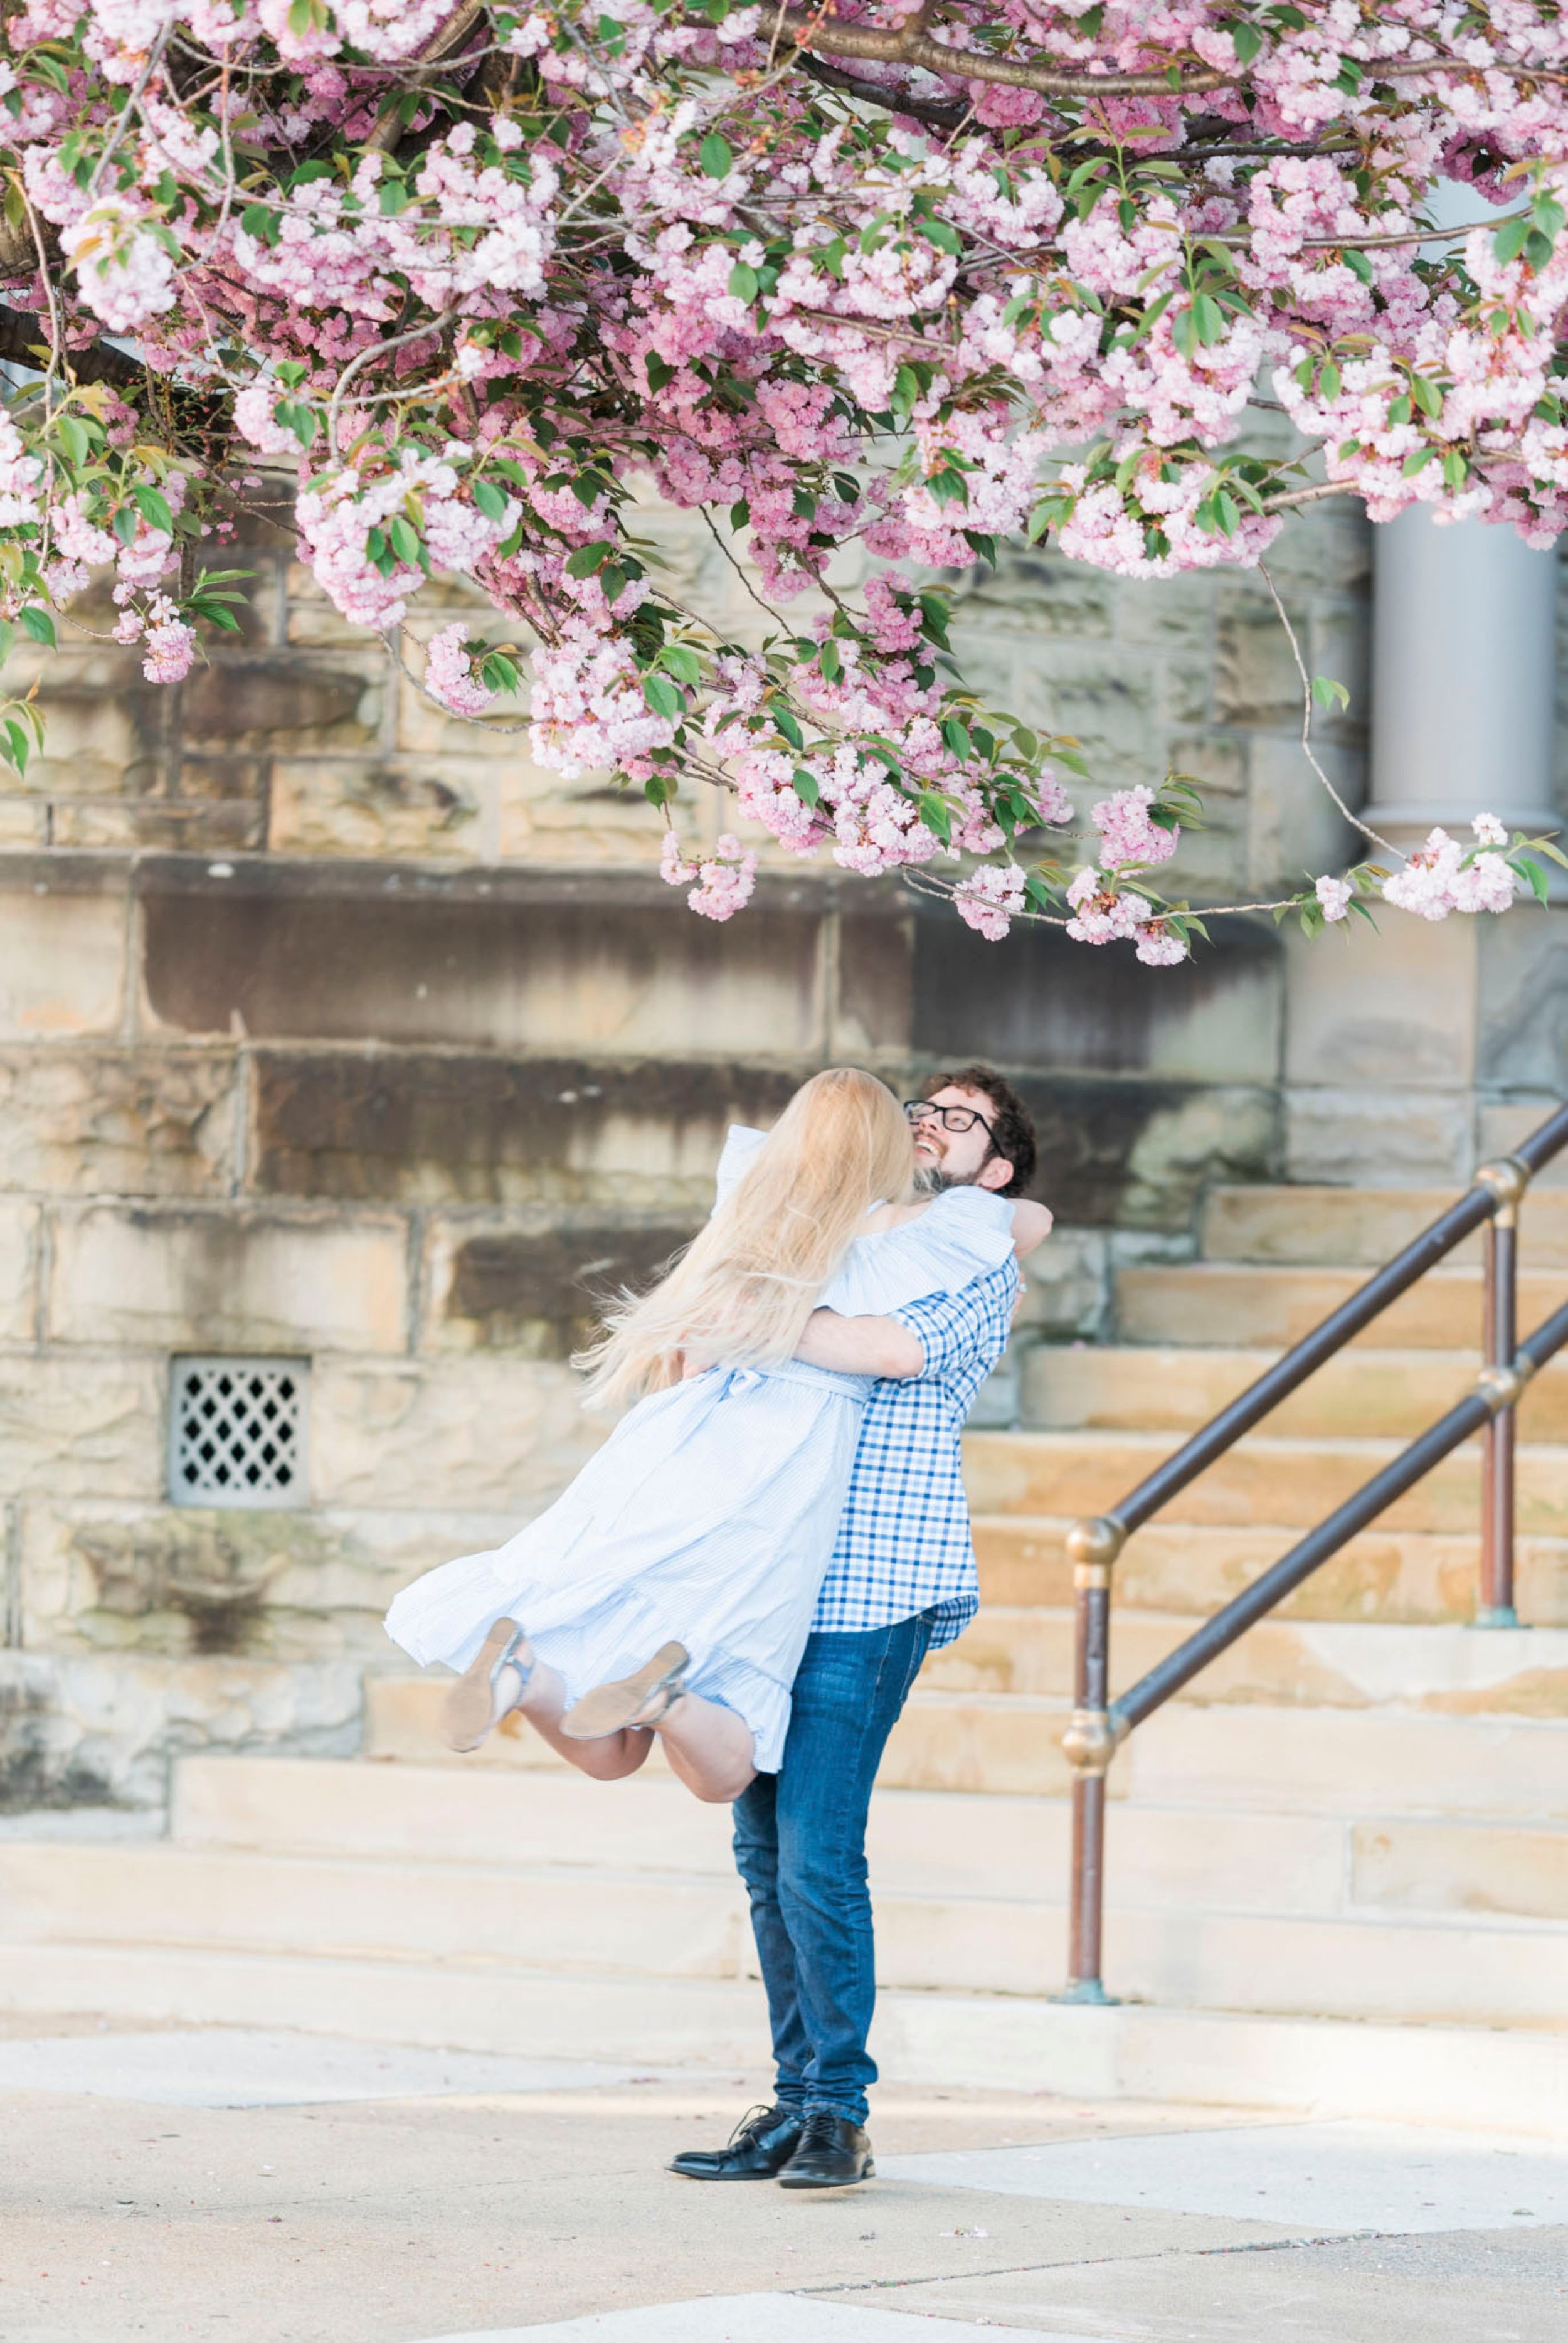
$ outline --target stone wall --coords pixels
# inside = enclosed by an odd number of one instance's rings
[[[14,658],[46,703],[48,749],[0,801],[0,1480],[5,1537],[0,1798],[159,1800],[171,1752],[197,1745],[345,1752],[357,1742],[363,1668],[393,1664],[378,1617],[395,1587],[436,1560],[495,1543],[562,1486],[598,1434],[578,1409],[567,1354],[591,1325],[596,1294],[652,1270],[700,1219],[725,1122],[770,1117],[805,1073],[858,1061],[903,1089],[943,1061],[985,1055],[1014,1072],[1040,1121],[1043,1192],[1060,1222],[1031,1291],[1020,1343],[1101,1332],[1118,1259],[1190,1253],[1201,1194],[1215,1179],[1355,1175],[1384,1090],[1399,1093],[1407,1137],[1378,1158],[1383,1178],[1467,1168],[1486,1113],[1519,1112],[1563,1074],[1568,999],[1542,925],[1422,933],[1395,961],[1331,942],[1309,961],[1264,921],[1225,920],[1196,965],[1161,973],[1032,929],[992,947],[910,893],[770,855],[753,909],[728,928],[697,921],[655,876],[656,818],[600,775],[566,785],[530,766],[513,730],[449,723],[339,622],[280,547],[254,546],[260,600],[244,638],[176,690],[145,687],[134,657],[101,644]],[[1102,782],[1155,778],[1171,762],[1209,780],[1213,819],[1184,866],[1207,900],[1259,891],[1342,850],[1332,809],[1299,778],[1295,675],[1259,581],[1224,578],[1138,588],[1040,557],[960,583],[955,634],[981,679],[1027,720],[1080,735]],[[204,1351],[287,1356],[309,1367],[305,1501],[285,1512],[172,1504],[166,1467],[172,1360]],[[1365,665],[1365,532],[1324,510],[1303,522],[1275,566],[1313,666],[1359,687]],[[711,544],[658,519],[677,583],[729,599],[737,632],[755,618]],[[1362,737],[1354,719],[1324,732],[1347,798],[1360,794]],[[694,836],[720,826],[712,803],[681,809]],[[1010,1405],[1005,1373],[985,1401],[993,1422]]]

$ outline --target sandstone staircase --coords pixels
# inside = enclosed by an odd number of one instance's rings
[[[1462,1450],[1136,1735],[1112,1768],[1106,1976],[1117,2009],[1064,2008],[1069,1776],[1059,1747],[1072,1658],[1064,1527],[1106,1507],[1450,1200],[1403,1192],[1234,1188],[1210,1195],[1199,1262],[1121,1272],[1115,1342],[1030,1353],[1020,1431],[971,1434],[967,1453],[987,1608],[963,1640],[930,1662],[890,1748],[874,1810],[871,1855],[884,1992],[877,2043],[887,2071],[908,2078],[1291,2105],[1568,2132],[1568,1360],[1543,1372],[1521,1413],[1519,1631],[1474,1630],[1479,1453]],[[195,1757],[176,1767],[166,1841],[0,1844],[0,2002],[275,2025],[463,2046],[620,2058],[757,2063],[762,2049],[760,1998],[722,1812],[699,1806],[655,1764],[629,1785],[590,1785],[523,1735],[466,1761],[444,1758],[429,1729],[437,1686],[391,1675],[368,1682],[366,1755],[358,1762]],[[1127,1684],[1457,1397],[1479,1364],[1480,1274],[1473,1240],[1131,1541],[1118,1568],[1112,1689]],[[1543,1191],[1524,1206],[1521,1326],[1530,1328],[1568,1289],[1568,1192]]]

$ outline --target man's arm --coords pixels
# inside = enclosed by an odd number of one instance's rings
[[[920,1339],[892,1316],[846,1316],[821,1307],[813,1312],[794,1354],[804,1363],[836,1373],[873,1376],[886,1381],[920,1377],[925,1368],[925,1353]]]

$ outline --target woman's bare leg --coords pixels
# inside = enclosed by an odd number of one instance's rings
[[[590,1741],[572,1740],[558,1729],[567,1706],[565,1680],[548,1663],[536,1657],[521,1698],[511,1704],[547,1743],[576,1768],[595,1779],[608,1781],[626,1777],[642,1766],[652,1748],[652,1731],[632,1726]]]
[[[655,1723],[672,1771],[697,1797],[707,1803],[733,1803],[755,1777],[752,1733],[736,1711],[688,1692],[680,1692]],[[587,1750],[602,1746],[600,1742],[576,1745]]]

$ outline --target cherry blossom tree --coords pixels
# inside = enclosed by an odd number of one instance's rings
[[[1182,960],[1201,922],[1158,884],[1198,801],[1173,776],[1103,798],[1074,832],[1077,750],[980,703],[950,659],[945,572],[990,561],[1015,538],[1132,578],[1261,562],[1294,508],[1348,496],[1382,521],[1416,502],[1551,543],[1568,519],[1568,30],[1553,0],[829,0],[809,6],[700,0],[5,0],[1,7],[0,618],[45,645],[92,581],[112,571],[117,641],[140,645],[149,679],[177,680],[245,593],[244,572],[213,566],[249,501],[286,468],[303,555],[341,614],[419,663],[401,622],[435,573],[473,580],[502,616],[493,640],[447,624],[422,653],[420,689],[461,720],[526,685],[532,756],[565,775],[607,767],[666,809],[680,789],[725,791],[737,826],[693,862],[670,830],[662,869],[701,914],[727,919],[752,891],[743,824],[865,875],[904,868],[990,938],[1035,916],[1092,945],[1124,938],[1154,966]],[[1473,838],[1312,880],[1282,905],[1318,927],[1382,897],[1422,917],[1506,908],[1553,851],[1479,816]],[[637,534],[634,498],[648,490],[700,516],[768,615],[767,634],[742,645],[664,586]],[[38,729],[30,700],[0,710],[0,748],[22,763]],[[1260,454],[1248,407],[1282,409],[1294,449]],[[1443,180],[1473,189],[1467,221],[1439,226],[1432,199]],[[842,548],[858,548],[862,590],[842,591]]]

